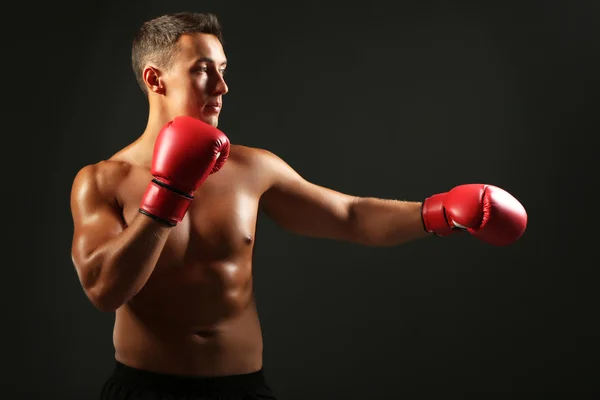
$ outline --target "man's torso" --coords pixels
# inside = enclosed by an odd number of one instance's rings
[[[255,168],[252,161],[255,150],[238,146],[232,146],[229,159],[218,173],[211,175],[194,195],[194,199],[185,217],[170,233],[164,248],[153,272],[146,284],[134,298],[117,310],[113,340],[118,360],[133,367],[161,372],[189,375],[225,375],[251,372],[262,368],[262,336],[253,295],[252,280],[252,258],[259,201],[268,184],[259,168]],[[149,170],[135,165],[135,151],[126,149],[101,165],[102,170],[100,174],[115,197],[115,206],[121,210],[124,224],[130,224],[133,219],[142,217],[138,211],[141,198],[152,177]]]

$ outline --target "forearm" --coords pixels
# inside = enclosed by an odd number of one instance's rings
[[[430,236],[424,229],[421,213],[421,202],[415,202],[370,198],[358,198],[352,203],[350,214],[354,239],[358,243],[370,246],[393,246],[402,244],[413,240]]]
[[[146,216],[139,214],[127,229],[114,238],[97,248],[89,260],[89,266],[95,270],[90,274],[91,280],[84,287],[88,296],[95,306],[104,311],[113,311],[136,295],[146,283],[153,271],[170,232],[171,228]]]

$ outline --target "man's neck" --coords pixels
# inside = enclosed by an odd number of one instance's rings
[[[171,118],[165,113],[160,114],[151,112],[148,117],[146,127],[144,131],[136,141],[135,145],[136,161],[139,165],[149,168],[151,164],[155,143],[159,133],[162,128]]]
[[[166,123],[174,118],[166,112],[156,112],[150,111],[147,122],[146,127],[141,137],[144,141],[149,143],[153,146],[160,131]]]

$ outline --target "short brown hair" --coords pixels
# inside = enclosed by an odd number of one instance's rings
[[[132,50],[132,66],[138,83],[143,92],[147,95],[147,89],[142,76],[143,67],[149,62],[153,62],[164,68],[170,68],[173,54],[177,51],[177,42],[181,35],[193,33],[205,33],[214,35],[223,43],[221,26],[216,14],[208,13],[180,12],[178,13],[166,14],[144,22],[133,39]]]

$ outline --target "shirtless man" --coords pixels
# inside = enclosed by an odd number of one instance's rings
[[[82,286],[90,301],[101,311],[116,313],[113,339],[117,367],[103,386],[102,399],[187,398],[275,399],[264,378],[262,367],[262,336],[252,289],[252,255],[259,208],[282,227],[295,233],[374,246],[394,246],[420,238],[466,232],[492,245],[507,245],[518,239],[526,228],[527,213],[516,199],[498,187],[477,184],[463,185],[416,203],[350,196],[307,182],[282,160],[268,151],[230,144],[226,135],[217,128],[223,97],[229,91],[223,75],[227,62],[221,42],[221,32],[217,18],[209,14],[179,13],[156,18],[143,24],[133,43],[132,56],[135,75],[150,104],[146,129],[135,141],[106,160],[85,166],[77,173],[72,186],[71,205],[74,228],[72,259]]]

